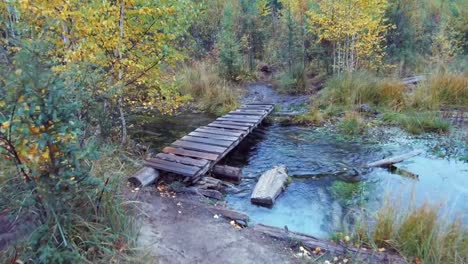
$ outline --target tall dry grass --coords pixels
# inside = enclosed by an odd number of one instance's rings
[[[184,68],[180,81],[181,92],[185,95],[190,95],[201,110],[220,115],[234,109],[238,106],[238,101],[240,90],[236,85],[220,77],[219,76],[214,67],[204,62],[200,62]]]
[[[405,93],[405,86],[397,80],[391,79],[382,79],[368,72],[358,71],[360,72],[346,73],[342,73],[330,79],[325,85],[325,89],[321,94],[319,100],[323,105],[337,104],[345,106],[352,110],[356,105],[365,104],[376,106],[402,107],[404,103]]]
[[[423,109],[438,110],[445,107],[454,108],[468,108],[468,74],[457,74],[444,72],[446,73],[439,73],[432,76],[427,80],[418,85],[414,93],[411,97],[411,106],[415,108]]]
[[[444,263],[467,263],[468,259],[468,229],[458,220],[454,220],[444,219],[441,215],[440,210],[440,206],[425,204],[419,207],[411,207],[408,209],[403,208],[398,205],[387,200],[385,204],[377,213],[373,219],[367,219],[358,226],[354,235],[354,239],[374,248],[383,248],[386,250],[394,250],[398,252],[407,259],[409,263]]]

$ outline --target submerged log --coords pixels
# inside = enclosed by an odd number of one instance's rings
[[[215,165],[212,170],[214,177],[234,182],[238,183],[240,182],[242,177],[241,172],[241,168],[234,167],[225,165]]]
[[[144,167],[138,171],[132,176],[127,180],[133,185],[139,187],[145,187],[154,183],[158,179],[160,175],[158,171],[156,169],[149,167]]]
[[[398,255],[389,253],[377,252],[369,249],[365,250],[345,245],[339,245],[329,241],[320,239],[297,232],[288,231],[284,229],[269,226],[260,224],[253,226],[253,230],[269,236],[276,239],[289,242],[293,241],[310,249],[320,248],[321,252],[332,253],[338,255],[353,255],[353,259],[364,259],[370,261],[369,263],[406,263],[402,257]]]
[[[374,167],[389,167],[394,164],[397,163],[401,162],[405,160],[421,154],[424,152],[421,150],[415,150],[408,153],[401,155],[395,156],[377,161],[368,164],[365,166],[369,168]]]
[[[282,165],[269,170],[262,174],[260,178],[255,187],[251,196],[251,202],[255,204],[270,206],[272,205],[283,189],[286,182],[288,178],[286,166]]]

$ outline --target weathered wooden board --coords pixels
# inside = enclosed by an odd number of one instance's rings
[[[156,158],[162,159],[164,160],[176,162],[184,164],[189,165],[200,167],[204,167],[204,166],[208,165],[209,161],[204,159],[197,159],[183,156],[179,156],[172,154],[160,153],[156,155]],[[150,162],[153,159],[149,159]]]
[[[145,165],[153,168],[175,173],[190,177],[192,177],[198,173],[201,169],[201,168],[194,166],[185,165],[180,163],[174,162],[158,159],[153,159],[150,161],[145,161]]]
[[[269,170],[262,174],[260,178],[255,187],[251,196],[251,202],[255,204],[271,206],[282,191],[286,182],[288,178],[287,171],[286,167],[282,165]]]
[[[196,132],[200,132],[213,134],[230,136],[234,136],[239,137],[247,133],[246,131],[239,130],[235,130],[209,127],[202,127],[195,130]]]
[[[225,117],[221,117],[216,120],[217,121],[227,121],[232,122],[245,123],[249,125],[256,124],[258,124],[261,119],[247,119],[241,118]]]
[[[147,165],[156,169],[175,173],[190,177],[192,181],[196,181],[234,148],[273,110],[273,105],[267,104],[248,104],[239,109],[235,110],[207,125],[199,128],[178,140],[172,143],[171,147],[167,147],[163,149],[163,153],[157,154],[155,158],[146,161]],[[218,174],[224,174],[236,179],[240,179],[240,173],[224,170],[219,171],[218,167]]]
[[[387,167],[396,163],[398,163],[405,160],[421,154],[424,152],[421,150],[415,150],[408,153],[401,155],[395,156],[377,161],[367,164],[366,168],[367,167]]]
[[[220,154],[224,152],[228,148],[224,147],[216,146],[206,144],[190,142],[188,141],[178,140],[174,142],[173,141],[172,145],[175,146],[190,150],[202,151],[204,152]]]
[[[268,111],[247,110],[240,111],[236,110],[237,111],[232,111],[227,114],[232,115],[248,115],[258,117],[260,118],[264,116],[267,112]]]
[[[224,140],[232,141],[236,141],[239,139],[238,137],[221,135],[207,133],[199,132],[195,132],[195,131],[188,134],[189,136],[205,138],[219,139]]]
[[[228,118],[244,120],[253,121],[259,121],[263,118],[255,117],[257,116],[245,115],[229,115],[229,114],[222,117],[223,118]]]
[[[237,126],[221,124],[216,122],[215,122],[208,124],[208,127],[223,128],[233,129],[247,131],[249,130],[249,127],[243,126]]]
[[[219,154],[217,154],[202,152],[190,150],[183,149],[170,147],[165,147],[163,150],[164,153],[167,153],[180,155],[197,158],[204,159],[212,161],[216,161],[219,157]]]
[[[218,146],[228,147],[233,144],[234,141],[229,141],[216,139],[208,138],[204,138],[189,136],[185,136],[181,138],[181,140],[199,143],[201,143]]]
[[[239,120],[235,120],[227,119],[219,118],[221,119],[217,119],[216,123],[230,125],[239,126],[243,126],[250,127],[256,125],[256,122],[249,123],[243,122]]]

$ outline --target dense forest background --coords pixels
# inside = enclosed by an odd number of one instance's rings
[[[129,258],[132,239],[132,220],[125,213],[129,206],[118,195],[123,176],[133,169],[131,163],[121,159],[123,153],[132,152],[133,141],[129,141],[127,115],[133,111],[144,109],[164,114],[177,113],[187,102],[193,102],[204,111],[220,114],[236,106],[243,84],[260,80],[271,82],[280,92],[296,94],[313,94],[324,87],[323,103],[311,104],[306,122],[322,120],[326,114],[347,112],[350,108],[330,109],[329,102],[339,105],[366,103],[391,109],[391,122],[409,122],[407,117],[394,114],[406,111],[427,111],[426,116],[434,119],[433,111],[449,106],[454,108],[467,107],[468,35],[468,2],[463,0],[233,0],[149,0],[81,1],[5,0],[0,2],[0,145],[2,157],[0,164],[0,222],[21,226],[18,236],[31,232],[31,227],[37,227],[29,240],[6,253],[10,259],[39,259],[39,263],[109,260],[117,257]],[[401,86],[392,80],[419,74],[438,77],[409,97]],[[439,131],[444,124],[424,125]]]

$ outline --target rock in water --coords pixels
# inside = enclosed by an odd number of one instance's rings
[[[275,200],[279,195],[283,189],[286,182],[288,178],[286,166],[282,165],[281,166],[277,166],[272,169],[267,171],[262,174],[257,183],[251,196],[251,203],[267,206],[272,206]]]

